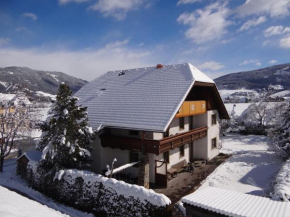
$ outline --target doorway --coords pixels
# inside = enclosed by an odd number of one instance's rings
[[[155,184],[163,187],[167,188],[167,163],[165,161],[161,161],[155,160]]]

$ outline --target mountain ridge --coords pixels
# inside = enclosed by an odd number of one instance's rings
[[[29,90],[34,92],[39,91],[55,95],[60,83],[63,82],[69,85],[73,93],[77,92],[81,87],[88,83],[88,81],[71,76],[66,74],[62,72],[54,71],[49,71],[37,70],[26,67],[11,66],[7,67],[0,67],[0,93],[15,93],[21,91],[25,91]]]
[[[290,89],[290,63],[284,63],[286,64],[281,64],[254,70],[237,72],[224,75],[214,79],[219,89],[225,89],[232,90],[245,88],[243,89],[260,89],[267,88],[271,85],[281,85],[285,89]]]

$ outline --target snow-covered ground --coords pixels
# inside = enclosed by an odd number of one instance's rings
[[[234,155],[217,168],[204,182],[201,188],[208,186],[216,187],[244,193],[262,196],[268,196],[271,187],[282,164],[282,160],[269,149],[269,139],[264,136],[248,135],[250,136],[238,135],[229,135],[223,138],[221,153],[232,154]]]
[[[221,96],[222,100],[223,99],[230,96],[231,94],[245,92],[250,93],[254,93],[252,94],[258,95],[258,94],[255,90],[245,89],[241,89],[237,90],[219,90],[219,92]]]
[[[0,187],[0,216],[5,217],[24,217],[31,216],[29,217],[48,216],[53,217],[68,216],[48,207],[37,202],[29,199],[28,198],[9,190],[1,186]]]
[[[60,217],[60,212],[65,214],[69,216],[76,217],[93,217],[94,215],[79,211],[71,207],[66,206],[58,203],[49,198],[45,197],[44,195],[37,191],[27,186],[27,183],[18,176],[16,174],[16,159],[10,159],[4,161],[4,172],[0,174],[0,188],[2,186],[29,196],[32,199],[38,202],[47,206],[47,210],[51,209],[55,210],[56,215],[50,215],[50,213],[44,214],[38,213],[37,212],[35,216],[57,216],[57,213]],[[21,212],[25,213],[23,209],[29,209],[27,206],[28,203],[23,203],[23,207],[20,202],[16,204],[12,202],[6,202],[13,206],[17,207],[10,211],[13,211],[12,215],[5,215],[1,213],[1,211],[7,211],[4,207],[8,208],[9,205],[3,207],[2,199],[6,200],[1,191],[0,190],[0,217],[12,216],[17,216],[16,213],[18,213],[18,216],[34,216],[28,214],[26,215],[21,215]],[[33,211],[34,206],[30,208],[30,211]]]
[[[234,110],[236,115],[239,116],[253,103],[228,103],[226,104],[225,105],[225,106],[229,114],[231,114],[232,111],[234,106],[235,104],[235,106]]]
[[[51,100],[56,100],[56,95],[51,94],[40,91],[36,91],[36,93],[37,95],[51,98]],[[52,75],[52,77],[58,81],[55,76]]]
[[[281,91],[271,95],[270,97],[274,98],[277,97],[282,97],[287,95],[290,94],[290,90],[283,90],[285,91]]]

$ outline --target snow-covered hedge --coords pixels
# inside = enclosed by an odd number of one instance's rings
[[[34,187],[48,195],[64,203],[72,206],[84,211],[93,213],[97,216],[166,216],[168,213],[168,207],[171,202],[165,195],[156,193],[152,190],[149,190],[139,186],[128,184],[124,182],[104,177],[100,175],[87,171],[71,169],[69,170],[62,170],[54,174],[39,175],[39,169],[38,174],[34,174],[31,168],[29,174],[30,174],[29,181],[33,187]]]
[[[271,195],[272,198],[276,200],[281,200],[290,202],[290,159],[286,161],[280,170],[276,178],[276,182],[274,186],[274,191]]]

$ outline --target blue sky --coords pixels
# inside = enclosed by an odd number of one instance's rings
[[[113,70],[156,65],[158,63],[169,64],[190,62],[213,78],[229,73],[234,72],[265,67],[276,64],[288,63],[290,51],[290,0],[221,0],[217,1],[209,0],[24,0],[0,0],[0,67],[12,66],[26,66],[31,68],[43,70],[62,71],[71,75],[88,80],[95,78],[109,70]]]

